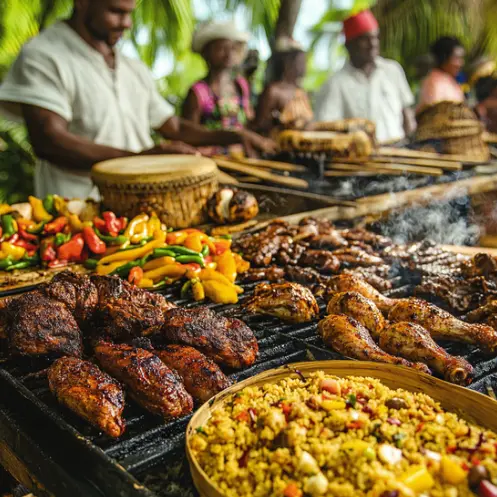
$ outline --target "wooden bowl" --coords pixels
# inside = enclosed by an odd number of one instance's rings
[[[186,435],[186,451],[190,466],[192,476],[195,486],[202,497],[224,497],[202,469],[194,457],[190,448],[190,440],[198,427],[205,425],[214,410],[220,407],[237,392],[248,386],[259,386],[275,383],[293,374],[292,371],[297,370],[304,375],[318,371],[341,377],[352,376],[372,377],[380,380],[388,387],[396,389],[401,388],[413,392],[420,392],[428,395],[440,403],[445,410],[456,413],[462,418],[491,430],[497,432],[497,402],[481,394],[462,387],[457,386],[403,366],[395,366],[387,364],[368,362],[344,361],[317,361],[296,363],[267,371],[234,385],[220,393],[200,408],[195,414],[188,425]]]
[[[99,188],[104,207],[129,218],[144,212],[150,214],[154,211],[168,227],[183,228],[201,224],[207,221],[206,206],[207,200],[218,190],[217,167],[213,160],[201,157],[186,155],[162,155],[158,156],[138,156],[106,161],[95,165],[92,170],[92,178]]]

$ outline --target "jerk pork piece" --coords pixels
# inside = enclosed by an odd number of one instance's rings
[[[257,286],[253,297],[244,306],[247,312],[274,316],[286,321],[294,323],[299,323],[310,322],[318,316],[319,312],[319,308],[314,296],[309,289],[296,283],[268,284],[263,283]]]
[[[118,382],[102,371],[95,365],[87,361],[72,357],[63,357],[54,362],[48,372],[48,379],[50,390],[60,403],[64,405],[81,417],[110,436],[116,438],[121,436],[125,430],[125,424],[122,418],[122,414],[124,407],[124,392]]]
[[[266,268],[250,268],[249,270],[242,274],[242,278],[246,281],[261,281],[266,280],[274,282],[281,280],[285,277],[285,270],[277,266],[270,266]]]
[[[367,230],[363,228],[354,228],[352,229],[345,229],[339,231],[340,235],[345,239],[350,242],[354,241],[361,242],[368,245],[372,246],[373,248],[380,249],[388,247],[394,245],[391,239]]]
[[[318,323],[318,331],[324,342],[333,349],[345,356],[359,360],[379,362],[408,366],[420,371],[430,374],[430,370],[425,364],[417,363],[412,363],[402,358],[390,355],[378,347],[371,336],[368,330],[352,317],[341,314],[339,315],[330,315]]]
[[[194,399],[203,403],[207,401],[221,391],[231,386],[232,382],[221,370],[218,365],[204,355],[193,347],[178,345],[169,345],[159,350],[153,352],[170,368],[176,371],[181,377],[186,389]]]
[[[277,257],[277,261],[281,266],[290,265],[296,265],[300,263],[302,257],[308,249],[307,244],[299,243],[292,243],[294,244],[288,245],[285,249],[281,249],[278,253]]]
[[[202,306],[192,309],[178,308],[168,311],[165,315],[165,323],[161,330],[151,337],[153,341],[192,346],[196,348],[216,362],[234,368],[239,369],[250,366],[255,362],[258,352],[258,345],[257,340],[252,331],[247,325],[238,319],[228,318],[217,314],[206,307]]]
[[[305,268],[297,266],[286,266],[284,272],[285,270],[286,278],[290,281],[307,285],[318,284],[322,284],[326,283],[329,277],[322,275],[314,269],[310,268]]]
[[[100,342],[95,348],[95,354],[99,363],[105,371],[126,385],[132,398],[143,407],[151,412],[167,419],[180,417],[191,412],[193,408],[193,399],[186,391],[177,374],[170,369],[155,355],[147,350],[124,344],[120,345],[104,342]]]
[[[306,250],[303,254],[299,261],[299,265],[303,267],[311,267],[323,273],[334,273],[338,272],[340,265],[340,260],[330,252],[325,250]]]
[[[348,264],[354,266],[365,266],[384,265],[384,260],[376,255],[370,254],[361,249],[357,247],[350,247],[339,249],[334,251],[333,255],[339,259],[341,263]]]
[[[45,356],[43,355],[82,357],[82,336],[79,326],[68,308],[61,302],[48,298],[40,291],[33,291],[11,300],[5,310],[5,324],[7,332],[10,352],[14,355],[25,356]]]
[[[383,266],[361,267],[350,269],[345,269],[342,273],[354,275],[364,280],[378,291],[383,292],[393,288],[392,282],[387,279],[389,274],[390,266],[384,265]]]

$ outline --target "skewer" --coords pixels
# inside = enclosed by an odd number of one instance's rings
[[[439,168],[419,166],[411,166],[403,164],[390,163],[370,162],[362,162],[364,163],[355,164],[357,166],[362,170],[375,170],[403,172],[409,173],[433,176],[439,176],[443,175],[443,170]],[[351,160],[350,164],[348,161],[343,164],[350,165],[354,165],[354,164]],[[332,168],[334,163],[330,163],[330,167]],[[342,167],[344,166],[340,164]]]
[[[341,171],[362,172],[374,175],[377,174],[402,175],[402,171],[388,169],[384,169],[379,167],[373,169],[361,164],[352,164],[332,163],[328,166],[334,170]],[[325,174],[326,177],[328,172],[334,172],[332,171],[327,171]]]
[[[451,171],[459,171],[463,169],[463,165],[462,162],[450,161],[446,161],[439,159],[428,159],[404,157],[394,157],[394,158],[387,156],[377,155],[372,157],[372,162],[377,163],[390,163],[411,165],[415,166],[436,167]]]
[[[468,164],[480,164],[482,161],[476,161],[469,156],[459,155],[442,154],[431,152],[421,151],[402,148],[386,147],[380,147],[377,151],[376,156],[391,157],[397,157],[420,159],[432,159],[447,162],[460,162]]]
[[[229,157],[221,156],[215,156],[214,160],[220,159],[223,160],[230,160],[242,164],[261,168],[270,169],[289,172],[307,172],[307,167],[284,162],[267,160],[250,158],[239,158],[233,159]]]
[[[264,180],[274,183],[295,188],[306,189],[309,187],[309,183],[302,179],[277,175],[253,166],[243,165],[230,160],[216,159],[215,160],[219,168],[237,172],[257,177]]]

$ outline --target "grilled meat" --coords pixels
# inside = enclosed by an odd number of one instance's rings
[[[387,312],[395,305],[396,301],[395,299],[390,299],[384,296],[365,281],[357,276],[346,274],[342,274],[331,278],[328,284],[329,291],[333,293],[346,292],[350,291],[359,293],[365,297],[373,301],[383,313]]]
[[[297,265],[306,251],[307,249],[307,245],[300,243],[294,243],[289,245],[284,249],[280,250],[277,255],[277,262],[281,265]]]
[[[277,266],[270,266],[266,268],[251,268],[242,275],[243,279],[246,281],[261,281],[266,280],[274,282],[284,279],[285,275],[285,270]]]
[[[422,362],[428,365],[433,370],[444,376],[447,381],[462,385],[467,385],[471,383],[473,374],[473,368],[464,358],[452,356],[434,342],[427,330],[421,326],[413,323],[401,322],[389,325],[385,328],[379,337],[379,346],[387,352],[394,355],[403,357],[409,360]]]
[[[371,336],[368,330],[353,318],[342,314],[330,315],[319,322],[318,331],[324,342],[336,351],[347,357],[367,361],[381,362],[407,366],[424,372],[431,373],[425,364],[411,363],[404,359],[388,354],[378,347]]]
[[[485,352],[492,354],[497,353],[497,331],[489,326],[477,324],[471,324],[460,321],[450,314],[434,305],[422,300],[412,298],[399,300],[395,306],[393,306],[389,314],[389,321],[400,322],[404,321],[416,323],[426,328],[434,339],[443,339],[474,344],[478,346]]]
[[[125,426],[122,416],[124,405],[124,392],[118,382],[91,363],[74,357],[63,357],[54,362],[48,372],[48,378],[50,390],[59,401],[91,424],[100,429],[110,436],[116,438],[121,436],[125,430]]]
[[[203,403],[207,401],[221,391],[231,386],[232,382],[221,370],[218,365],[209,359],[203,354],[194,348],[186,346],[176,345],[170,345],[154,352],[168,367],[176,371],[181,377],[187,391],[194,399]]]
[[[298,283],[305,284],[318,284],[325,283],[329,278],[322,275],[314,269],[310,268],[304,268],[297,266],[286,266],[285,269],[286,278],[291,281]]]
[[[476,309],[470,312],[465,316],[465,320],[471,323],[484,323],[495,316],[497,316],[497,300],[493,300],[487,304]]]
[[[383,292],[389,290],[393,288],[392,282],[385,278],[388,276],[388,271],[384,277],[380,275],[373,269],[380,268],[384,268],[389,266],[374,266],[370,268],[360,267],[352,269],[345,269],[342,274],[347,274],[354,275],[362,279],[377,290]],[[384,271],[377,271],[381,274]]]
[[[346,247],[348,246],[348,242],[343,238],[337,230],[331,230],[326,233],[321,233],[318,235],[311,237],[307,240],[311,247],[317,249],[334,249]]]
[[[461,269],[464,277],[471,278],[483,276],[486,280],[497,284],[497,259],[485,253],[478,253],[471,260],[465,261],[461,264]]]
[[[49,298],[39,291],[33,291],[11,300],[4,311],[10,351],[12,355],[31,356],[40,356],[47,355],[80,357],[82,353],[82,337],[80,329],[72,314],[63,303]]]
[[[461,313],[470,311],[486,304],[487,300],[497,298],[497,285],[481,276],[464,279],[459,278],[448,275],[441,275],[437,276],[423,276],[421,284],[416,287],[414,291],[415,296],[427,299],[438,303],[444,308],[453,312]]]
[[[104,370],[125,384],[129,391],[131,397],[142,406],[151,412],[167,419],[180,417],[191,412],[193,408],[193,398],[188,394],[176,373],[167,367],[157,356],[146,350],[126,345],[117,345],[101,341],[95,348],[95,356]]]
[[[325,250],[307,250],[302,256],[298,262],[300,266],[306,267],[310,267],[314,268],[320,272],[325,273],[335,273],[339,270],[340,266],[340,260],[330,252]]]
[[[64,271],[55,275],[52,280],[41,288],[47,297],[62,302],[71,312],[80,326],[91,319],[98,303],[98,294],[97,289],[89,277],[85,275],[81,275],[68,271]]]
[[[384,265],[384,260],[378,256],[373,254],[370,254],[361,249],[357,247],[352,246],[346,248],[335,250],[332,254],[339,259],[341,263],[356,266],[365,266]]]
[[[340,235],[349,242],[358,241],[366,244],[378,249],[389,247],[393,245],[392,239],[374,233],[363,228],[354,228],[352,229],[345,229],[339,231]]]
[[[311,291],[307,288],[296,283],[268,284],[262,284],[258,285],[252,298],[244,306],[247,312],[263,314],[274,316],[288,322],[299,323],[310,322],[318,316],[319,312],[319,307]]]
[[[168,311],[165,316],[165,323],[160,332],[151,337],[154,341],[193,346],[217,363],[238,369],[252,365],[256,360],[258,352],[258,346],[257,341],[251,329],[244,323],[237,319],[228,318],[219,315],[204,306],[191,309],[178,308]]]
[[[383,315],[374,303],[359,293],[355,292],[346,292],[342,293],[338,293],[328,302],[327,311],[328,314],[344,314],[353,318],[366,328],[370,332],[372,337],[377,341],[386,324]]]

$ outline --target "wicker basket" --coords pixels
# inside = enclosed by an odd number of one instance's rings
[[[464,104],[449,102],[442,102],[424,110],[417,116],[418,126],[415,139],[417,143],[424,144],[424,142],[436,140],[441,142],[441,153],[467,156],[474,160],[478,160],[484,162],[489,160],[490,156],[489,148],[483,139],[484,128],[473,111]]]
[[[218,394],[195,413],[188,425],[186,435],[186,451],[194,484],[201,497],[224,497],[224,495],[201,468],[190,447],[191,439],[197,428],[204,425],[211,416],[212,412],[230,400],[234,394],[248,386],[259,386],[275,383],[293,374],[297,370],[304,376],[316,371],[323,371],[328,374],[335,375],[340,377],[353,376],[371,377],[379,379],[387,386],[394,389],[401,388],[413,392],[420,392],[426,394],[441,403],[442,407],[448,411],[457,413],[461,417],[470,422],[478,424],[490,430],[497,431],[497,419],[495,415],[497,404],[494,400],[481,394],[462,387],[457,386],[406,367],[379,363],[352,361],[317,361],[311,362],[297,363],[264,372],[256,376],[243,381]]]
[[[164,155],[162,156],[143,156],[112,160],[96,164],[92,170],[92,176],[101,193],[103,205],[122,216],[131,217],[143,212],[150,213],[155,212],[167,226],[175,228],[185,228],[207,222],[206,206],[207,200],[218,190],[217,167],[212,160],[195,156],[181,155]]]
[[[335,121],[324,121],[313,123],[313,130],[318,131],[330,131],[342,133],[350,133],[358,131],[364,131],[369,137],[372,143],[376,145],[376,124],[370,120],[359,118],[354,118],[350,119],[347,119]]]

